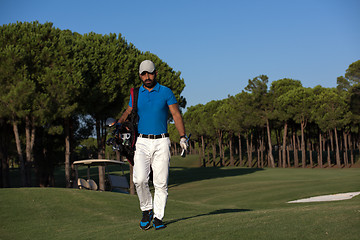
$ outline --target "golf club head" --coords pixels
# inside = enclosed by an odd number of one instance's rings
[[[111,127],[115,125],[117,121],[113,118],[108,118],[106,121],[106,125],[109,127]]]

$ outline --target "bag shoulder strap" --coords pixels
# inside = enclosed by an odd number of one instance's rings
[[[139,87],[135,88],[131,88],[131,91],[132,105],[134,111],[137,112],[137,107],[138,97],[139,91]]]

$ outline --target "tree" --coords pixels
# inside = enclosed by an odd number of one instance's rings
[[[218,142],[220,153],[219,152],[220,160],[220,164],[218,165],[222,165],[224,164],[224,160],[222,156],[222,138],[220,132],[217,127],[216,120],[217,122],[216,112],[217,114],[218,108],[222,105],[221,101],[217,101],[213,100],[204,105],[204,108],[201,117],[201,130],[204,131],[204,135],[208,144],[211,144],[212,148],[212,154],[213,166],[216,166],[216,140],[218,140]]]
[[[302,167],[305,168],[306,166],[306,157],[305,140],[304,131],[308,121],[310,119],[313,103],[313,96],[312,89],[303,87],[299,87],[293,89],[282,95],[278,98],[278,102],[283,109],[287,108],[287,112],[291,114],[295,122],[300,124],[301,128],[301,145]]]
[[[360,60],[350,64],[346,71],[345,76],[341,76],[336,79],[338,84],[337,88],[342,95],[344,95],[346,101],[349,106],[349,110],[351,114],[347,114],[349,115],[348,124],[344,133],[344,140],[346,140],[346,136],[348,136],[349,140],[343,144],[347,147],[347,142],[348,142],[350,146],[351,161],[352,165],[354,163],[353,148],[352,139],[351,135],[357,134],[359,133],[360,117]],[[344,156],[347,157],[347,155]]]
[[[241,131],[241,135],[243,134],[245,138],[247,149],[247,156],[248,166],[252,168],[253,138],[256,127],[260,125],[259,122],[261,119],[259,116],[259,111],[254,107],[253,102],[254,100],[252,95],[248,92],[242,91],[241,93],[236,95],[236,97],[238,104],[237,112],[235,116],[237,117],[238,124],[240,124],[239,121],[241,121],[241,126],[239,131]],[[242,139],[240,135],[240,140]]]
[[[357,61],[349,65],[348,69],[346,71],[345,76],[341,76],[337,78],[337,85],[338,83],[337,89],[340,90],[349,91],[352,87],[357,85],[360,84],[360,60]]]
[[[84,80],[81,74],[81,69],[78,65],[79,52],[77,49],[77,42],[80,36],[69,31],[61,31],[58,36],[58,40],[54,44],[54,48],[49,54],[55,60],[51,65],[44,67],[44,74],[38,79],[42,87],[39,91],[47,98],[45,99],[41,99],[43,104],[48,106],[44,106],[47,112],[43,114],[43,118],[48,122],[55,123],[57,119],[63,119],[63,124],[59,126],[53,125],[53,127],[63,129],[65,137],[65,172],[66,186],[71,188],[71,162],[70,157],[72,150],[71,142],[74,134],[71,130],[72,128],[73,116],[79,113],[79,108],[78,101],[84,85],[85,85]]]
[[[289,91],[296,88],[301,87],[302,87],[302,85],[300,81],[287,78],[285,78],[272,82],[270,89],[270,93],[273,95],[274,101],[273,100],[274,106],[274,112],[273,117],[279,121],[283,122],[284,127],[283,132],[282,153],[283,167],[286,167],[286,143],[288,128],[288,123],[291,118],[291,116],[288,112],[286,106],[282,105],[278,102],[278,98]],[[287,159],[287,165],[290,166],[290,159]]]
[[[0,39],[1,43],[1,63],[0,67],[1,77],[1,85],[4,86],[1,90],[0,100],[2,107],[1,113],[2,117],[9,118],[12,123],[21,171],[22,181],[22,186],[30,186],[30,173],[29,169],[30,165],[30,160],[31,153],[29,147],[31,143],[27,142],[26,163],[23,156],[18,127],[19,122],[25,118],[29,119],[32,104],[35,94],[36,86],[35,82],[31,79],[31,70],[28,65],[31,58],[30,54],[35,52],[36,48],[32,51],[28,48],[30,39],[33,41],[29,28],[33,25],[29,24],[10,24],[2,26]],[[22,34],[22,38],[15,36],[15,32]],[[28,121],[26,125],[28,135]],[[25,139],[29,142],[29,136]]]
[[[323,132],[334,130],[335,135],[336,149],[336,163],[339,168],[341,164],[340,158],[338,138],[337,133],[338,129],[343,127],[345,125],[345,121],[348,107],[345,102],[345,99],[334,89],[322,89],[322,91],[317,90],[319,94],[317,94],[314,102],[313,117],[320,128]]]
[[[79,102],[82,107],[82,111],[90,115],[95,119],[96,125],[96,131],[98,146],[98,159],[105,159],[105,147],[106,129],[104,123],[107,117],[117,112],[124,106],[124,99],[119,96],[124,96],[131,86],[122,89],[122,86],[127,86],[128,81],[133,79],[125,79],[129,76],[123,71],[129,70],[124,66],[122,66],[122,59],[126,57],[126,50],[127,46],[125,40],[119,36],[119,38],[114,34],[104,36],[99,34],[89,33],[81,37],[78,43],[79,53],[80,67],[82,71],[82,75],[85,80],[86,84],[82,90],[81,95],[81,99]],[[99,189],[105,190],[105,183],[104,178],[105,174],[104,167],[99,166]]]
[[[252,128],[253,128],[252,117],[251,97],[249,93],[242,91],[242,92],[236,95],[235,96],[235,97],[230,99],[231,103],[233,106],[233,117],[235,121],[233,128],[234,130],[237,134],[239,142],[239,165],[242,166],[242,139],[243,135],[246,139],[247,144],[248,142],[248,133],[250,133]],[[251,155],[251,151],[249,147],[248,150],[248,159],[252,159]]]
[[[234,166],[235,164],[234,162],[233,151],[232,147],[233,143],[234,127],[236,124],[234,116],[234,110],[231,97],[228,98],[223,100],[222,100],[215,114],[214,115],[214,122],[215,128],[228,133],[229,142],[230,162],[230,166]],[[223,161],[222,165],[225,165],[224,158]]]
[[[254,119],[257,124],[260,128],[265,125],[267,134],[268,146],[268,160],[271,167],[275,167],[275,163],[274,158],[272,152],[272,146],[271,137],[270,124],[269,120],[273,109],[272,98],[267,89],[268,77],[265,75],[261,75],[248,81],[248,85],[244,88],[251,93],[252,99],[253,112],[258,116]]]
[[[193,139],[197,139],[197,142],[201,142],[201,150],[200,161],[200,165],[202,164],[201,161],[204,161],[204,134],[205,134],[202,127],[203,123],[201,120],[204,118],[200,115],[204,113],[204,105],[200,104],[196,105],[188,108],[185,114],[184,115],[184,120],[187,131],[191,132],[192,136]]]

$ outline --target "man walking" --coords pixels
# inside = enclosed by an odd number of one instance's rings
[[[141,229],[146,230],[151,227],[152,222],[156,230],[167,227],[162,221],[164,214],[168,193],[168,179],[170,159],[170,142],[169,135],[167,131],[167,124],[168,110],[170,110],[177,129],[180,135],[180,147],[186,150],[187,145],[184,125],[177,101],[172,91],[168,88],[157,83],[157,72],[154,63],[149,60],[144,60],[139,67],[139,76],[143,83],[139,90],[137,111],[139,116],[138,129],[138,136],[134,158],[133,178],[140,204],[140,208],[143,214],[140,224]],[[130,99],[129,105],[119,120],[120,123],[124,122],[132,109],[132,99]],[[153,173],[153,182],[155,191],[153,200],[148,183],[151,169]]]

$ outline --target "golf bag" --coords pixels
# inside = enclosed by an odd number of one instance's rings
[[[115,124],[115,129],[113,132],[113,137],[107,140],[107,145],[113,145],[113,150],[119,151],[120,155],[125,156],[129,163],[133,166],[134,164],[134,159],[135,145],[138,133],[137,130],[138,121],[137,106],[137,102],[138,98],[139,88],[131,88],[132,108],[132,112],[128,116],[124,123],[120,124]]]

